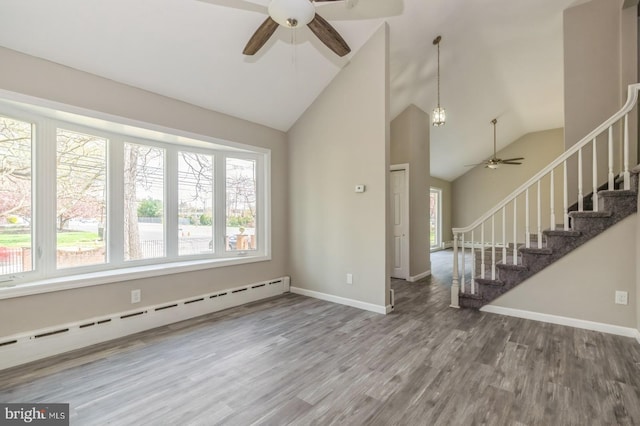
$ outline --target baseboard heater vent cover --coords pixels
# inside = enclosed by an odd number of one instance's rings
[[[14,335],[0,337],[0,370],[12,367],[84,347],[199,316],[282,294],[289,291],[287,277],[242,286],[179,300],[172,301],[124,312],[119,312],[95,318],[89,318],[74,323],[60,324],[52,327]]]

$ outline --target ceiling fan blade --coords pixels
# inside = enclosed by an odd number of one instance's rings
[[[514,165],[519,165],[524,164],[520,162],[516,162],[506,161],[507,160],[503,161],[502,160],[501,164]]]
[[[337,31],[324,19],[316,13],[314,19],[307,24],[311,30],[319,39],[322,42],[330,49],[340,57],[344,56],[350,52],[351,50],[347,44]]]
[[[465,167],[472,167],[482,165],[487,163],[484,162],[483,163],[469,164],[463,166]]]
[[[243,51],[243,54],[248,55],[254,55],[266,42],[272,35],[280,24],[274,21],[271,17],[267,17],[266,19],[255,32],[247,43]]]
[[[249,1],[243,0],[197,0],[202,2],[224,7],[261,13],[268,14],[268,10],[266,6]]]
[[[329,2],[344,1],[342,0],[313,0],[314,3],[323,2]]]
[[[516,161],[524,160],[523,156],[518,158],[514,158],[506,159],[502,160],[503,162]]]

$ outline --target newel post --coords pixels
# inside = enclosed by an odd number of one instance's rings
[[[452,276],[451,299],[451,303],[450,307],[455,308],[459,308],[459,293],[460,289],[459,282],[458,259],[458,234],[454,232],[453,249],[453,267]]]

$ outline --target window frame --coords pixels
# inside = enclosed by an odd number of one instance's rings
[[[270,200],[270,173],[271,151],[261,147],[236,143],[105,114],[48,102],[0,90],[0,115],[30,123],[32,127],[32,253],[33,271],[0,276],[0,299],[24,295],[167,274],[271,260]],[[107,140],[106,177],[106,263],[56,269],[56,215],[46,211],[56,204],[56,132],[58,128],[97,136]],[[122,223],[124,184],[124,146],[127,142],[165,149],[163,221],[165,237],[165,257],[124,261],[124,227]],[[214,191],[213,202],[214,224],[214,251],[210,253],[179,255],[178,220],[178,152],[189,152],[212,155],[214,159]],[[256,160],[256,205],[257,215],[256,226],[257,250],[243,253],[223,250],[226,220],[225,213],[226,157]]]

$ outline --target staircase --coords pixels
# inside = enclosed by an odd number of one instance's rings
[[[629,114],[637,103],[640,84],[629,85],[627,102],[621,110],[568,150],[471,225],[464,228],[454,228],[454,253],[451,307],[480,308],[511,289],[623,219],[637,211],[640,165],[629,171]],[[577,168],[577,191],[573,195],[568,182],[568,172]],[[556,198],[561,198],[563,224],[556,224]],[[584,196],[584,180],[590,181],[589,194]],[[586,165],[583,159],[584,154],[592,154]],[[604,185],[597,177],[606,175]],[[569,199],[575,200],[575,205],[569,206]],[[543,223],[547,223],[547,229],[543,229]],[[547,202],[543,208],[542,199]],[[470,254],[471,262],[466,261]]]

